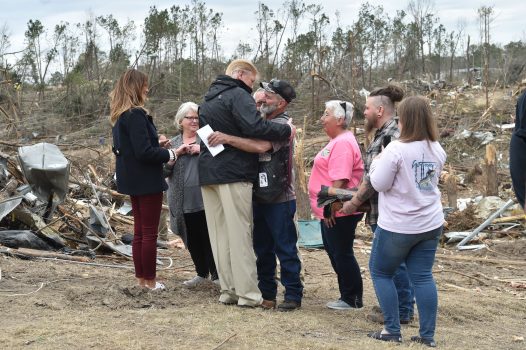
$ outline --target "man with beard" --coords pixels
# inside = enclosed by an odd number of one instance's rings
[[[210,136],[208,140],[211,145],[222,143],[227,144],[245,151],[259,153],[259,178],[254,187],[254,230],[253,237],[254,248],[257,258],[258,286],[262,293],[263,299],[262,307],[269,309],[276,307],[277,288],[276,277],[276,256],[279,260],[281,269],[281,282],[285,288],[284,301],[277,306],[279,311],[291,311],[300,308],[303,294],[303,285],[300,278],[301,264],[297,247],[298,234],[294,220],[296,209],[296,198],[293,186],[292,142],[285,141],[279,142],[272,142],[237,137],[216,132]],[[260,111],[264,118],[275,123],[286,124],[290,118],[286,112],[287,105],[296,97],[295,91],[287,81],[274,79],[269,82],[262,82],[261,86],[265,91],[265,101],[261,106]]]
[[[401,101],[404,96],[404,91],[399,87],[395,85],[389,85],[385,87],[376,89],[371,92],[367,99],[364,112],[366,133],[370,134],[375,128],[376,130],[373,140],[367,149],[364,159],[365,174],[356,194],[351,201],[344,202],[341,212],[348,214],[355,212],[360,205],[369,199],[370,203],[370,209],[367,213],[366,218],[366,222],[374,233],[377,227],[378,213],[378,194],[371,185],[369,178],[369,172],[372,161],[383,149],[392,140],[399,139],[400,133],[395,118],[396,112],[395,107],[395,103]],[[398,294],[400,321],[401,324],[408,324],[413,319],[414,311],[414,294],[405,263],[403,263],[397,270],[394,277],[394,281]],[[381,309],[373,307],[374,314],[368,316],[369,319],[376,322],[383,323],[383,317],[381,313]]]
[[[253,222],[252,197],[253,184],[258,176],[258,156],[230,146],[226,144],[223,151],[213,157],[208,148],[202,145],[199,160],[199,178],[212,250],[218,273],[221,287],[221,294],[219,301],[224,304],[236,304],[240,306],[251,307],[259,306],[263,300],[257,284],[256,258],[253,250],[252,233]],[[210,87],[199,110],[200,126],[210,125],[213,130],[240,137],[264,139],[270,141],[287,141],[293,138],[294,129],[291,125],[274,123],[260,118],[252,95],[252,86],[258,75],[257,69],[251,62],[244,60],[234,60],[229,64],[224,75],[219,75]]]

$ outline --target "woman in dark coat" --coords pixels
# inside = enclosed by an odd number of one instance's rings
[[[136,70],[128,69],[119,79],[110,95],[110,104],[113,141],[113,150],[116,156],[116,172],[118,192],[130,195],[134,220],[134,235],[132,251],[136,277],[140,286],[155,290],[164,289],[164,285],[156,281],[156,246],[163,192],[168,188],[163,176],[163,164],[175,158],[174,152],[160,147],[156,128],[144,105],[148,91],[148,79],[145,74]]]

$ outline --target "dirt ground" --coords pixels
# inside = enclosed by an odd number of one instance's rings
[[[401,346],[370,340],[365,333],[382,328],[366,320],[366,315],[376,302],[367,265],[370,249],[370,238],[364,227],[360,227],[360,234],[355,244],[356,254],[363,272],[365,296],[363,309],[350,312],[335,311],[325,308],[325,303],[338,297],[336,277],[323,250],[301,250],[305,269],[305,296],[301,310],[288,313],[225,306],[218,303],[219,290],[212,283],[195,289],[184,288],[181,283],[195,274],[188,252],[180,249],[164,250],[161,255],[173,258],[173,265],[168,268],[168,260],[162,259],[166,267],[160,268],[159,278],[166,283],[167,292],[146,292],[134,286],[133,270],[83,265],[51,260],[22,260],[4,255],[0,256],[0,348],[5,349],[285,349],[346,349],[351,348],[384,349],[421,348],[409,341],[410,336],[419,334],[417,323],[402,327],[404,342]],[[526,309],[526,239],[493,240],[489,249],[473,252],[459,252],[452,248],[440,248],[434,268],[439,292],[439,307],[436,340],[441,349],[525,349]],[[96,258],[96,263],[130,268],[130,262],[115,258]]]
[[[181,283],[195,275],[193,264],[187,251],[181,249],[161,250],[161,255],[173,259],[170,267],[168,259],[162,259],[164,266],[158,269],[158,278],[166,284],[168,290],[161,292],[146,292],[134,286],[133,269],[130,261],[110,256],[95,258],[95,263],[109,266],[83,265],[53,260],[24,260],[0,254],[0,349],[307,349],[421,349],[420,345],[410,343],[410,337],[418,334],[418,322],[402,327],[403,345],[388,344],[367,338],[366,332],[380,330],[381,326],[367,321],[366,316],[377,303],[368,269],[371,235],[361,223],[355,244],[355,253],[362,269],[364,281],[364,309],[347,312],[329,310],[324,305],[338,297],[337,279],[324,250],[301,250],[305,272],[305,296],[300,310],[289,313],[225,306],[218,303],[219,291],[213,283],[194,289],[185,289]],[[526,240],[523,225],[511,231],[491,231],[484,243],[488,248],[476,251],[457,251],[452,245],[439,248],[434,269],[439,292],[439,305],[436,340],[440,349],[526,349]],[[441,131],[470,129],[493,131],[499,162],[499,195],[505,200],[513,197],[507,166],[509,131],[499,132],[489,121],[483,122],[481,108],[472,108],[482,97],[470,95],[439,105],[437,112]],[[483,161],[485,149],[476,139],[459,139],[445,136],[440,140],[448,154],[447,171],[465,178]],[[112,162],[107,160],[110,150],[101,151],[74,151],[66,153],[72,162],[72,177],[77,180],[83,178],[75,172],[91,163],[101,176],[111,173]],[[472,180],[459,184],[458,198],[472,198],[484,194],[485,179],[481,173],[473,172]],[[481,221],[468,211],[461,214],[454,214],[448,219],[450,231],[472,231]],[[503,90],[495,99],[494,112],[503,124],[508,122],[515,106]],[[302,152],[309,160],[327,140],[313,125],[312,135]],[[298,198],[298,213],[302,207],[309,212],[306,200]],[[75,193],[76,198],[89,198],[90,190],[85,193]],[[444,194],[442,204],[448,203]]]

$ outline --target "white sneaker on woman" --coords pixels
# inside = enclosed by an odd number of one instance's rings
[[[159,282],[156,282],[155,286],[152,288],[147,287],[149,290],[154,291],[159,291],[164,290],[166,289],[165,285]]]
[[[187,281],[183,282],[183,285],[186,287],[195,287],[200,284],[201,284],[206,281],[206,279],[200,276],[195,276],[195,277]]]

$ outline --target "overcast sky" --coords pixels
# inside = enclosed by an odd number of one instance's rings
[[[39,19],[50,32],[61,21],[67,21],[71,24],[85,21],[92,13],[96,16],[112,14],[122,24],[128,19],[133,19],[140,31],[150,6],[156,5],[158,9],[164,9],[174,5],[190,4],[190,0],[185,1],[99,0],[0,0],[0,28],[6,23],[10,33],[11,51],[20,50],[24,45],[24,32],[30,19]],[[487,1],[475,0],[436,0],[434,12],[449,31],[456,30],[460,19],[466,23],[465,31],[472,36],[471,43],[479,42],[477,10],[480,6],[494,6],[495,18],[491,27],[492,41],[503,43],[520,40],[526,40],[526,1],[492,0]],[[254,26],[258,0],[206,0],[207,7],[223,13],[223,30],[221,31],[220,44],[226,57],[230,57],[239,42],[249,43],[253,45],[257,36]],[[358,9],[364,1],[336,0],[323,1],[324,13],[331,19],[331,30],[336,24],[336,11],[338,11],[341,24],[345,27],[350,26],[357,18]],[[397,10],[406,10],[408,1],[368,0],[371,5],[382,5],[392,18]],[[268,0],[262,2],[277,11],[283,7],[284,0]],[[306,0],[305,3],[323,3]]]

